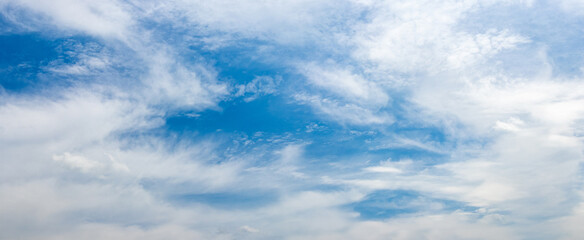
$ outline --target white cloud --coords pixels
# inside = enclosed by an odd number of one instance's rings
[[[381,173],[402,173],[402,170],[398,169],[398,168],[382,166],[378,166],[374,167],[368,167],[364,169],[365,171]]]
[[[311,96],[303,94],[298,94],[293,97],[301,103],[309,104],[311,106],[319,113],[323,114],[334,121],[336,121],[345,124],[368,125],[373,124],[391,124],[395,119],[389,114],[385,112],[377,112],[377,108],[372,109],[351,103],[343,103],[345,102],[318,96]]]
[[[177,11],[182,12],[188,22],[204,32],[216,32],[225,33],[227,38],[236,40],[241,37],[249,39],[254,39],[274,41],[278,43],[295,45],[302,44],[318,44],[315,40],[332,37],[327,34],[338,21],[344,21],[344,16],[358,13],[351,9],[351,5],[343,1],[309,1],[305,0],[297,1],[276,1],[268,2],[246,1],[221,0],[212,2],[202,1],[177,1],[173,4],[166,4],[163,8],[163,12],[172,14]]]
[[[68,147],[86,144],[104,139],[112,132],[157,126],[160,122],[155,118],[149,118],[153,111],[144,106],[131,104],[130,99],[118,98],[108,98],[100,94],[98,89],[91,91],[83,89],[69,89],[69,92],[62,93],[61,99],[53,99],[49,97],[17,97],[7,96],[2,99],[6,102],[0,108],[0,114],[4,117],[0,119],[2,135],[0,140],[6,144],[49,143],[53,146],[57,146],[62,143]]]
[[[359,238],[368,239],[400,239],[398,240],[415,239],[521,239],[510,228],[487,223],[483,223],[474,216],[469,214],[455,213],[448,215],[439,215],[418,217],[400,218],[383,222],[363,222],[352,226],[344,236],[336,235],[337,239],[355,239]],[[333,237],[327,239],[335,239]]]
[[[462,1],[448,1],[444,2],[422,1],[380,1],[373,5],[374,9],[371,14],[371,20],[356,26],[354,35],[352,39],[357,49],[353,54],[356,58],[366,62],[373,62],[378,69],[390,73],[422,73],[426,72],[435,73],[454,68],[464,67],[488,57],[504,49],[513,47],[518,44],[526,41],[523,37],[509,33],[505,30],[490,30],[484,33],[473,34],[458,29],[457,25],[467,14],[478,7],[484,7],[492,4],[497,1]]]
[[[112,53],[106,48],[96,43],[90,43],[86,44],[76,43],[72,41],[74,43],[65,43],[63,48],[71,48],[66,53],[68,57],[75,59],[75,62],[71,64],[63,64],[61,58],[50,63],[47,67],[48,71],[66,75],[82,75],[99,74],[108,71],[115,71],[111,66],[121,65],[121,59],[112,59]]]
[[[240,228],[244,231],[252,233],[257,233],[260,231],[257,229],[253,228],[246,225],[244,226],[243,226]]]
[[[372,81],[368,81],[363,77],[340,67],[331,67],[323,68],[313,63],[300,67],[299,71],[306,76],[310,83],[323,90],[334,93],[338,97],[346,99],[348,102],[352,102],[366,106],[385,106],[390,100],[389,96],[384,92],[382,88]],[[326,65],[334,65],[334,63],[330,63]]]
[[[80,75],[94,74],[94,82],[103,83],[105,78],[117,78],[108,80],[106,88],[119,87],[136,95],[130,96],[140,101],[145,101],[153,105],[163,105],[174,108],[199,110],[215,106],[220,99],[227,94],[227,86],[216,81],[216,74],[214,70],[200,63],[188,64],[180,60],[179,53],[182,50],[156,37],[156,30],[139,22],[149,17],[148,13],[157,9],[157,5],[148,3],[137,5],[123,1],[110,0],[106,1],[79,1],[61,0],[52,2],[29,0],[23,0],[16,2],[0,2],[4,8],[21,8],[34,14],[39,13],[48,17],[48,22],[30,22],[22,16],[16,16],[12,19],[22,24],[28,24],[33,31],[40,31],[49,27],[67,32],[72,30],[97,37],[99,44],[104,44],[100,52],[93,48],[94,43],[79,44],[72,51],[76,58],[74,63],[68,64],[55,61],[46,70],[61,74]],[[129,87],[122,82],[135,82],[136,78],[142,85],[136,83]],[[127,70],[134,71],[134,75],[128,76]],[[115,69],[115,66],[129,68],[123,70]],[[118,75],[110,73],[115,71]]]
[[[569,13],[575,14],[578,15],[583,15],[584,13],[584,1],[580,0],[561,0],[563,1],[559,1],[559,4],[563,10]]]
[[[152,55],[148,56],[144,55],[145,60],[148,65],[149,74],[144,77],[143,81],[145,88],[139,97],[143,100],[153,105],[161,105],[173,107],[172,108],[201,110],[207,108],[214,107],[221,98],[227,94],[227,85],[216,82],[216,73],[200,65],[186,66],[182,63],[176,60],[174,54],[168,51],[163,50],[145,49]]]
[[[571,213],[568,215],[558,219],[556,219],[546,223],[547,224],[553,225],[559,229],[563,230],[562,233],[558,239],[566,239],[564,240],[572,239],[576,239],[583,234],[583,230],[582,230],[581,226],[584,221],[584,203],[580,202],[579,204],[573,207]],[[581,190],[578,190],[580,193],[581,195]]]
[[[274,78],[267,76],[256,76],[252,81],[246,84],[236,85],[237,92],[233,95],[237,97],[245,96],[244,101],[248,102],[256,99],[259,97],[264,95],[276,93],[277,86],[283,79],[279,76]]]
[[[496,121],[495,124],[494,128],[497,129],[516,132],[514,131],[519,131],[520,129],[519,127],[525,123],[519,119],[512,117],[510,117],[508,121]]]
[[[440,144],[430,140],[423,138],[410,138],[402,136],[398,136],[396,135],[383,140],[378,144],[372,142],[369,148],[373,150],[388,149],[417,149],[426,151],[431,152],[445,154],[446,150],[444,146],[440,146]]]
[[[482,79],[474,79],[470,77],[456,84],[446,84],[439,87],[433,84],[417,89],[413,100],[434,114],[445,116],[449,115],[454,116],[481,134],[502,119],[511,118],[522,118],[524,122],[532,121],[559,131],[562,128],[567,127],[582,117],[582,107],[580,97],[583,93],[579,90],[582,84],[578,81],[542,80],[529,81],[524,79],[506,79],[506,77],[488,76]]]
[[[364,168],[365,171],[376,173],[386,173],[399,174],[403,173],[408,172],[412,169],[410,169],[414,164],[413,160],[406,159],[405,160],[395,161],[388,160],[380,163],[379,166],[373,166]]]
[[[365,125],[372,124],[389,124],[393,122],[391,114],[380,110],[388,105],[391,100],[385,89],[373,81],[368,80],[364,77],[341,67],[329,60],[326,67],[320,66],[315,63],[302,64],[298,68],[299,73],[305,76],[309,84],[319,91],[324,92],[320,94],[309,95],[305,94],[297,94],[293,97],[301,103],[307,104],[311,106],[318,112],[332,120],[345,124]]]
[[[143,131],[159,125],[158,121],[151,119],[153,113],[138,105],[128,104],[127,99],[110,99],[96,92],[88,93],[84,89],[59,99],[41,97],[28,99],[12,96],[2,99],[8,102],[0,107],[2,128],[0,152],[3,152],[0,190],[1,234],[2,238],[42,239],[70,239],[79,238],[98,239],[102,238],[157,239],[175,236],[179,239],[201,238],[222,239],[211,231],[200,232],[192,229],[187,221],[179,220],[197,215],[180,211],[163,200],[164,194],[182,194],[181,184],[189,184],[189,191],[215,191],[231,187],[236,181],[241,164],[236,162],[218,164],[208,163],[213,157],[213,142],[186,143],[172,146],[160,138],[144,136],[128,139],[117,135],[128,131]],[[163,184],[168,181],[168,187],[157,189],[147,189],[141,181],[155,179]],[[26,224],[30,230],[22,230]]]
[[[135,20],[128,11],[129,6],[122,2],[114,0],[100,1],[99,2],[91,1],[58,0],[49,2],[45,1],[31,0],[19,0],[17,1],[6,1],[0,2],[4,5],[23,6],[37,13],[45,15],[52,24],[78,31],[85,32],[98,37],[117,38],[124,40],[126,33],[133,24]]]
[[[74,155],[71,154],[67,152],[66,152],[62,154],[64,155],[53,155],[53,160],[58,162],[62,162],[73,168],[77,168],[85,172],[86,172],[97,167],[99,167],[99,163],[91,160],[89,160],[82,156]]]
[[[473,35],[462,33],[458,35],[456,40],[452,40],[457,44],[451,43],[453,48],[448,50],[450,53],[447,59],[448,66],[454,69],[471,66],[504,50],[514,48],[516,45],[529,42],[522,36],[510,34],[508,31],[502,31],[490,30],[484,33]]]

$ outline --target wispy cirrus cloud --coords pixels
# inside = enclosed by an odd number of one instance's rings
[[[24,58],[1,58],[0,127],[0,149],[3,167],[0,171],[0,238],[45,239],[103,238],[144,239],[444,239],[569,239],[579,236],[581,219],[583,102],[581,61],[576,53],[581,51],[572,28],[582,22],[578,2],[518,1],[274,1],[171,1],[163,3],[148,1],[0,1],[2,41],[6,41],[5,56],[18,56],[11,49],[32,53]],[[12,39],[17,36],[31,43],[45,42],[32,50]],[[21,88],[8,84],[17,81]]]

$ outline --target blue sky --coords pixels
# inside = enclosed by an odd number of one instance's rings
[[[458,1],[388,0],[206,1],[176,0],[162,2],[125,0],[79,1],[0,0],[0,163],[0,239],[575,239],[583,235],[584,213],[583,177],[584,171],[584,2],[577,0]]]

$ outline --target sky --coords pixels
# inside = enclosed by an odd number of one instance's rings
[[[579,239],[584,233],[584,102],[584,0],[434,0],[213,0],[140,0],[0,0],[0,239],[209,239],[216,240],[275,239],[359,240],[394,239]]]

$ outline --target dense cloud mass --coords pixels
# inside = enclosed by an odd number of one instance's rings
[[[584,235],[584,44],[584,2],[577,0],[483,0],[341,0],[209,1],[187,0],[152,1],[118,0],[0,0],[0,227],[0,239],[417,239],[577,239]]]

